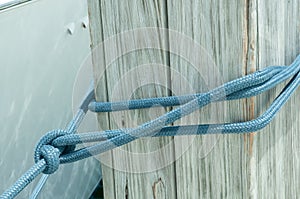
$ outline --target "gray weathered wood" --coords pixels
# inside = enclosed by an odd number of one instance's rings
[[[299,156],[300,152],[299,119],[300,93],[298,89],[279,113],[271,124],[254,136],[253,155],[253,194],[254,198],[299,198],[300,194],[300,183],[299,179],[300,173],[300,160]],[[273,1],[269,0],[265,1],[258,1],[257,9],[258,23],[257,51],[256,60],[258,68],[259,69],[269,65],[289,65],[296,57],[300,51],[300,35],[299,37],[300,27],[299,14],[300,6],[299,1],[295,0],[288,1],[278,0]],[[279,93],[283,85],[271,91],[258,97],[256,105],[256,115],[261,114],[270,104]]]
[[[222,83],[250,73],[269,65],[289,65],[300,51],[299,18],[300,3],[296,0],[259,1],[255,0],[233,1],[178,0],[174,1],[126,1],[108,0],[108,1],[90,1],[91,34],[94,45],[118,33],[136,28],[151,27],[169,28],[175,30],[160,36],[161,45],[173,53],[168,53],[156,50],[140,50],[129,53],[122,54],[124,42],[121,36],[116,37],[116,51],[123,55],[105,67],[105,63],[95,65],[95,77],[97,81],[97,100],[110,100],[127,99],[132,94],[132,98],[186,94],[192,92],[202,92]],[[299,121],[299,94],[298,90],[271,124],[262,131],[245,135],[211,135],[191,137],[184,136],[176,138],[149,138],[136,141],[120,148],[124,150],[139,153],[149,153],[170,144],[170,150],[156,158],[150,158],[143,162],[134,162],[132,156],[121,157],[119,149],[102,154],[105,198],[298,198],[300,194]],[[209,106],[175,123],[176,124],[189,124],[217,122],[236,122],[254,119],[266,109],[283,86],[279,87],[258,97]],[[138,66],[153,63],[167,65],[157,76],[165,76],[164,87],[168,87],[172,92],[160,86],[144,86],[134,91],[130,90],[138,83],[143,82],[137,73],[127,84],[123,84],[116,98],[114,94],[115,86],[120,79]],[[120,112],[116,114],[99,114],[99,124],[101,129],[109,128],[132,127],[152,118],[151,115],[161,114],[168,110],[155,108],[153,112],[146,110]],[[176,162],[158,170],[145,173],[135,173],[139,170],[147,169],[146,165],[159,164],[162,159],[168,159],[167,155],[174,158]],[[186,37],[195,41],[203,49],[195,56],[194,46],[189,43]],[[144,34],[132,43],[143,42],[150,34]],[[104,51],[104,57],[110,57],[112,52]],[[104,75],[99,77],[104,70]],[[215,66],[209,65],[213,62]]]
[[[104,60],[99,59],[98,53],[101,53],[102,48],[101,44],[103,40],[102,25],[102,19],[100,16],[100,0],[88,0],[88,9],[90,21],[90,30],[91,42],[92,56],[94,71],[95,81],[97,85],[95,85],[96,99],[100,101],[108,101],[108,96],[101,93],[107,93],[106,76],[99,77],[103,70]],[[103,129],[109,129],[109,117],[108,113],[97,114],[97,117],[99,122],[99,126]],[[113,179],[113,170],[105,165],[101,163],[102,173],[102,179]],[[104,187],[114,187],[114,180],[104,180]],[[105,189],[105,194],[107,198],[114,198],[114,192],[109,189]],[[109,151],[101,155],[105,157],[107,161],[112,162],[111,151]]]
[[[191,54],[199,59],[199,67],[186,62],[181,58],[171,55],[170,60],[171,68],[179,72],[188,79],[188,81],[196,92],[202,92],[217,86],[224,82],[243,76],[248,66],[245,60],[247,45],[247,26],[246,21],[247,15],[246,11],[247,5],[244,1],[209,1],[201,0],[183,1],[168,1],[169,25],[169,29],[174,29],[187,35],[204,48],[203,52],[196,54],[191,50],[186,54]],[[193,138],[189,136],[185,137],[185,140],[194,139],[188,149],[176,162],[177,193],[178,198],[244,198],[248,195],[247,184],[247,149],[245,149],[247,139],[242,135],[206,135]],[[239,121],[246,120],[242,111],[247,111],[247,104],[242,100],[218,105],[213,105],[196,112],[176,123],[177,124],[218,123],[233,121]],[[175,81],[172,81],[172,86],[181,88],[181,94],[186,94],[192,91],[186,89]],[[181,154],[184,142],[181,140],[175,144],[175,152]],[[213,62],[216,64],[214,68],[211,62],[202,61],[211,56]],[[186,43],[182,44],[183,51],[187,51],[184,47]],[[172,49],[172,43],[177,44],[173,41],[169,41]],[[194,68],[198,68],[198,75],[196,71]],[[210,77],[207,82],[205,78]],[[215,117],[221,114],[219,118]]]
[[[130,155],[120,161],[120,150],[131,152],[140,152],[144,153],[156,151],[168,143],[172,138],[155,138],[153,139],[138,140],[119,149],[113,150],[111,156],[107,155],[102,165],[109,165],[103,167],[103,178],[105,189],[105,198],[175,198],[176,191],[175,187],[174,164],[154,171],[148,170],[147,165],[152,165],[161,159],[166,159],[161,155],[154,158],[146,158],[142,164],[131,159],[135,155]],[[138,73],[126,84],[120,85],[122,93],[118,93],[117,99],[113,95],[114,87],[121,78],[138,66],[151,63],[167,65],[168,59],[167,53],[157,50],[135,51],[128,54],[122,53],[122,43],[117,43],[117,50],[122,56],[105,68],[101,67],[105,71],[107,91],[105,91],[105,84],[99,83],[97,89],[98,93],[97,98],[107,92],[108,99],[113,100],[118,100],[127,99],[132,93],[134,98],[162,96],[168,95],[168,90],[164,88],[168,87],[168,67],[165,67],[160,75],[165,79],[164,84],[160,86],[146,85],[141,88],[137,87],[136,93],[130,88],[135,88],[136,84],[141,82],[144,74]],[[122,2],[113,0],[111,1],[100,1],[100,15],[101,13],[103,40],[107,39],[118,33],[136,28],[147,27],[159,27],[166,28],[166,3],[162,1],[126,1]],[[115,114],[110,114],[110,128],[116,128],[133,127],[152,118],[151,114],[158,115],[164,113],[166,109],[156,109],[150,113],[148,110],[130,111],[126,111],[115,113],[122,117],[122,122],[115,120]],[[141,166],[140,170],[147,171],[144,173],[136,174],[136,166]],[[172,145],[167,154],[172,157],[174,150]],[[167,47],[166,38],[162,38],[161,45]],[[111,56],[110,52],[105,51],[105,57]],[[148,36],[146,31],[142,36],[146,39]],[[100,66],[96,66],[96,71],[100,73],[99,68]],[[110,47],[109,44],[104,43],[104,47]],[[102,122],[100,119],[100,125],[102,129]],[[107,162],[108,158],[112,162]],[[100,78],[96,76],[97,81]],[[117,35],[117,39],[121,38]]]

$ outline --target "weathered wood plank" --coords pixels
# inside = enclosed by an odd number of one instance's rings
[[[169,28],[179,32],[170,31],[168,35],[160,35],[161,45],[170,49],[170,54],[153,50],[139,51],[123,54],[124,49],[122,37],[117,37],[116,51],[123,55],[110,64],[108,68],[99,65],[95,67],[96,79],[100,79],[97,75],[106,70],[105,74],[97,85],[97,100],[109,100],[128,99],[129,94],[134,98],[201,92],[269,65],[290,64],[300,50],[299,26],[300,27],[299,15],[300,3],[296,0],[285,1],[281,0],[268,1],[247,0],[234,2],[197,0],[189,1],[141,1],[120,2],[111,0],[101,1],[97,20],[103,23],[93,34],[103,34],[102,38],[96,37],[95,41],[100,41],[123,31],[149,26]],[[297,198],[300,194],[300,165],[299,151],[300,147],[298,103],[300,94],[298,90],[268,128],[259,132],[246,135],[234,135],[185,137],[184,136],[172,139],[142,139],[120,149],[137,153],[150,153],[170,143],[170,151],[159,155],[160,161],[150,158],[144,162],[149,165],[158,165],[168,155],[176,159],[175,168],[172,164],[162,169],[144,174],[134,173],[144,167],[143,162],[135,162],[133,156],[120,157],[120,150],[106,153],[103,171],[106,198],[277,198]],[[255,98],[212,105],[174,124],[188,124],[218,122],[236,122],[253,119],[263,112],[283,86]],[[155,109],[154,113],[148,110],[124,112],[109,115],[99,114],[100,128],[116,128],[134,126],[166,111],[162,109]],[[131,79],[116,90],[115,86],[122,77],[141,65],[151,63],[157,63],[172,66],[161,70],[158,78],[167,77],[162,85],[172,91],[156,86],[144,86],[133,91],[137,84],[142,84],[141,74],[135,73]],[[144,34],[132,43],[142,43],[150,34]],[[186,36],[190,38],[203,48],[199,52],[195,47]],[[111,57],[112,52],[105,52],[105,57]],[[152,77],[152,71],[147,70],[148,75]],[[111,166],[118,169],[113,170]]]
[[[191,48],[190,50],[186,42],[181,44],[182,50],[179,54],[183,54],[188,51],[187,55],[191,55],[191,59],[197,57],[199,65],[193,65],[191,61],[187,62],[175,55],[170,55],[170,61],[171,69],[179,72],[187,81],[196,92],[202,92],[211,89],[220,84],[244,75],[247,68],[246,58],[248,45],[247,28],[247,3],[242,1],[209,1],[201,0],[185,1],[168,1],[169,28],[173,29],[185,34],[201,45],[205,49],[198,54]],[[247,154],[246,145],[247,139],[242,135],[223,135],[221,136],[211,135],[192,137],[183,137],[182,139],[191,140],[190,146],[184,154],[182,150],[184,143],[180,140],[175,143],[175,147],[176,157],[182,155],[176,162],[177,194],[178,198],[245,198],[248,196],[247,167]],[[203,109],[181,120],[178,124],[216,123],[234,121],[241,121],[245,119],[243,111],[247,111],[248,105],[243,101],[234,101],[217,105],[213,105]],[[186,80],[183,77],[180,83],[172,80],[172,88],[181,92],[175,94],[186,94],[192,91],[186,89],[184,85]],[[170,39],[170,49],[173,48],[172,44],[177,44]]]
[[[102,163],[109,166],[103,168],[104,193],[106,198],[175,198],[176,191],[175,187],[174,170],[174,164],[161,169],[155,170],[149,165],[159,165],[160,160],[166,159],[164,155],[172,156],[174,151],[172,143],[167,153],[163,154],[158,151],[170,142],[172,138],[153,138],[150,143],[149,139],[142,139],[114,150],[111,155],[107,154],[105,159]],[[110,42],[104,43],[105,53],[104,57],[109,59],[116,54],[122,55],[104,68],[100,66],[96,66],[97,75],[95,79],[99,80],[99,67],[105,71],[107,90],[105,90],[105,84],[97,83],[97,98],[102,97],[103,93],[107,93],[107,100],[113,101],[127,99],[132,96],[134,98],[164,96],[168,95],[168,76],[169,72],[168,61],[168,54],[159,50],[134,50],[131,52],[125,52],[123,48],[126,41],[122,40],[122,36],[118,35],[115,39],[116,49],[112,51],[107,50],[112,47]],[[166,3],[163,1],[100,1],[100,10],[102,25],[103,41],[119,33],[136,28],[153,27],[166,28]],[[109,114],[110,128],[116,128],[133,127],[165,112],[167,110],[160,108],[151,110],[125,111]],[[138,66],[153,63],[163,65],[168,67],[162,67],[161,74],[155,74],[155,69],[150,70],[154,65],[142,66],[149,69],[145,77],[145,71],[138,72]],[[157,78],[163,79],[162,85],[142,85],[144,80],[149,77],[153,84]],[[138,43],[142,40],[146,39],[150,36],[145,31],[131,42]],[[162,37],[160,42],[162,47],[167,48],[166,38]],[[125,83],[117,84],[127,75],[132,75]],[[158,155],[148,157],[147,153],[158,152]],[[135,153],[140,154],[140,157],[136,157]],[[100,120],[100,126],[102,130],[102,125]],[[107,158],[112,160],[107,162]],[[141,173],[136,173],[139,169]]]
[[[94,73],[95,85],[96,99],[99,101],[108,101],[108,96],[102,93],[107,93],[106,75],[101,75],[105,68],[105,60],[101,59],[105,55],[98,55],[104,52],[103,45],[101,45],[103,42],[102,19],[100,13],[100,0],[88,0],[88,9],[90,25],[91,46],[92,52],[93,69]],[[109,122],[109,117],[108,113],[102,113],[97,115],[99,123],[99,127],[103,129],[110,129]],[[104,193],[107,198],[114,198],[114,180],[103,180],[103,187],[112,187],[112,190],[104,188]],[[109,167],[104,164],[101,164],[102,174],[102,179],[114,179],[113,170]],[[113,152],[109,151],[100,156],[112,164],[112,153]]]
[[[299,124],[299,104],[300,93],[298,89],[292,97],[279,113],[271,124],[254,136],[253,154],[254,164],[253,193],[254,198],[299,198],[300,194],[300,160],[299,151],[300,147]],[[295,0],[288,1],[278,0],[273,1],[269,0],[265,1],[258,1],[257,10],[258,24],[257,64],[259,69],[269,65],[289,65],[292,61],[300,53],[300,27],[299,14],[300,6],[299,1]],[[256,111],[256,115],[260,115],[280,92],[284,85],[282,85],[271,91],[262,95],[257,98]]]

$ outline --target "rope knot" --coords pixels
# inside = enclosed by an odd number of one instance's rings
[[[74,151],[75,147],[76,146],[67,146],[57,147],[52,144],[55,139],[59,137],[63,136],[67,134],[67,132],[62,130],[54,130],[49,132],[40,139],[35,149],[34,157],[35,163],[36,163],[42,159],[44,159],[46,163],[46,167],[43,171],[44,174],[51,174],[55,172],[58,168],[60,163],[60,159],[59,159],[61,154],[65,154]]]
[[[60,153],[59,149],[56,148],[50,145],[43,145],[40,152],[40,157],[44,159],[46,163],[46,167],[43,171],[44,174],[51,174],[55,172],[59,167],[60,161],[59,159]]]

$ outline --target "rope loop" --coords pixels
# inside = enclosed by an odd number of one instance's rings
[[[63,130],[57,129],[59,130],[53,130],[47,133],[41,138],[36,146],[34,156],[35,163],[39,162],[41,159],[45,159],[47,165],[44,171],[42,172],[45,174],[49,174],[53,173],[57,170],[60,163],[59,157],[63,154],[67,154],[73,151],[75,151],[74,150],[76,146],[75,145],[65,146],[58,146],[53,145],[53,141],[57,138],[58,138],[67,134],[67,132]]]
[[[193,94],[184,96],[175,96],[160,98],[155,98],[113,102],[96,102],[94,98],[94,90],[90,88],[77,113],[67,127],[68,130],[54,130],[49,132],[44,136],[40,140],[36,147],[34,157],[36,164],[17,180],[15,184],[6,191],[0,198],[13,198],[29,184],[39,173],[50,174],[55,172],[61,164],[74,162],[110,150],[114,148],[128,143],[140,137],[155,136],[167,136],[218,133],[244,133],[257,131],[269,124],[286,102],[300,85],[300,55],[289,67],[277,66],[272,66],[226,83],[223,85],[204,93]],[[290,78],[291,79],[267,110],[260,116],[255,119],[249,121],[233,123],[215,124],[204,124],[181,126],[168,126],[177,120],[213,102],[246,98],[259,95],[259,94],[268,90]],[[157,105],[168,106],[174,106],[181,105],[173,110],[143,124],[131,129],[120,129],[108,130],[100,132],[88,132],[81,134],[74,134],[78,128],[88,110],[99,112],[106,112],[145,108],[150,108]],[[94,145],[81,148],[75,151],[75,145],[85,142],[99,142]]]

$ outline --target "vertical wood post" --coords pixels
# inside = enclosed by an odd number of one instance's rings
[[[111,101],[124,99],[186,94],[193,92],[203,92],[213,87],[271,65],[289,65],[300,51],[300,3],[296,0],[268,0],[264,1],[252,0],[237,1],[175,0],[132,1],[104,0],[89,0],[89,7],[91,26],[92,48],[102,43],[102,62],[94,65],[97,101]],[[227,135],[183,136],[179,138],[144,138],[103,154],[103,177],[105,198],[296,198],[300,196],[300,163],[299,104],[300,92],[297,91],[271,124],[261,131],[249,134]],[[271,91],[254,98],[234,101],[209,106],[175,123],[176,125],[218,122],[239,122],[256,118],[268,107],[283,86],[279,86]],[[100,129],[133,127],[169,110],[162,108],[149,110],[124,111],[110,114],[102,113],[98,115]],[[124,41],[121,33],[138,29],[142,30],[150,27],[162,28],[173,30],[163,35],[158,30],[158,36],[153,38],[150,31],[139,34],[131,41]],[[137,44],[159,39],[161,49],[136,49],[127,53],[125,44]],[[144,78],[163,79],[159,85],[143,85]],[[175,160],[161,168],[150,169],[169,158]],[[146,156],[167,146],[169,148],[156,156]],[[134,154],[147,154],[138,162]],[[108,63],[113,53],[122,55]],[[131,78],[126,78],[126,84],[120,84],[129,73]],[[124,151],[132,155],[122,157]],[[141,73],[141,66],[145,68],[145,74]],[[109,45],[115,43],[113,52]],[[195,55],[195,45],[200,53]],[[157,65],[162,66],[162,70],[158,70]],[[94,55],[96,60],[100,55]]]

